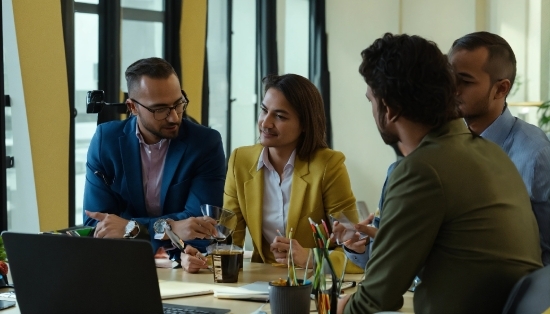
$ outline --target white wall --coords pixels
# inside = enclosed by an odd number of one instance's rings
[[[450,48],[454,40],[466,34],[476,31],[475,27],[476,9],[476,0],[445,1],[429,0],[402,1],[401,14],[402,18],[401,23],[401,32],[411,35],[419,35],[436,43],[442,52],[446,53]]]
[[[367,202],[372,213],[377,207],[379,197],[389,164],[395,160],[393,150],[385,145],[380,137],[371,112],[371,107],[365,97],[366,85],[358,73],[358,67],[361,61],[360,52],[386,32],[419,35],[435,42],[445,54],[454,40],[473,31],[485,30],[499,34],[509,42],[515,52],[518,64],[518,75],[524,84],[509,101],[535,101],[546,100],[550,97],[548,79],[550,71],[549,59],[550,33],[549,22],[545,22],[550,14],[550,0],[466,0],[452,1],[430,0],[357,0],[335,1],[328,0],[327,5],[327,22],[329,65],[331,76],[331,104],[334,141],[334,149],[342,151],[347,157],[346,163],[356,198]],[[513,108],[513,112],[529,112],[521,116],[536,125],[536,109]]]
[[[384,144],[379,135],[376,125],[372,116],[371,107],[365,97],[366,89],[366,84],[358,72],[358,68],[361,61],[360,52],[386,32],[398,32],[399,1],[353,0],[343,1],[326,1],[329,69],[331,74],[331,106],[334,149],[341,151],[346,155],[346,165],[351,178],[352,188],[357,200],[364,200],[372,213],[377,207],[382,185],[386,176],[387,166],[396,159],[392,149]]]

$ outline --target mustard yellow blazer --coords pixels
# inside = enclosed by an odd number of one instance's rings
[[[340,152],[329,149],[318,149],[308,162],[296,157],[292,181],[289,209],[286,230],[294,229],[294,237],[304,248],[313,248],[315,244],[308,218],[319,224],[323,218],[330,229],[330,221],[327,215],[342,211],[350,211],[352,220],[357,221],[356,199],[353,194],[348,174],[344,164],[345,156]],[[243,246],[247,225],[254,245],[252,262],[260,262],[273,263],[275,260],[269,245],[273,239],[264,239],[262,232],[264,180],[264,168],[257,170],[258,162],[263,145],[258,144],[235,149],[230,156],[224,191],[224,207],[235,212],[238,218],[238,224],[234,233],[233,238],[236,245]],[[339,260],[344,254],[340,252]]]

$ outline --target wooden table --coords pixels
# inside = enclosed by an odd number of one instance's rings
[[[251,313],[255,311],[263,305],[261,302],[243,301],[238,300],[218,299],[210,295],[165,300],[166,303],[180,304],[231,309],[233,313]],[[268,264],[254,263],[250,263],[245,260],[243,268],[239,274],[239,278],[237,283],[229,284],[224,283],[223,285],[236,287],[257,281],[270,281],[279,278],[286,278],[287,274],[287,268],[275,267]],[[159,279],[166,280],[184,281],[206,283],[213,283],[213,274],[207,271],[202,271],[197,274],[190,274],[180,269],[157,269]],[[404,313],[414,313],[413,306],[413,293],[407,292],[404,296],[404,306],[400,311]],[[359,281],[363,274],[347,274],[344,280],[352,280]],[[261,309],[270,314],[270,308],[268,303]],[[356,288],[345,289],[345,293],[354,293]],[[299,278],[303,278],[303,271],[299,269],[297,274]],[[315,306],[312,301],[310,310],[315,311]]]
[[[270,313],[270,309],[269,304],[265,304],[258,302],[223,299],[215,298],[213,295],[197,296],[165,300],[164,303],[181,304],[208,307],[231,309],[231,313],[252,313],[262,306],[265,312]],[[270,281],[279,278],[285,278],[287,275],[287,269],[266,264],[255,263],[251,263],[245,260],[243,270],[240,271],[238,283],[220,284],[221,285],[236,287],[257,281]],[[165,280],[206,283],[214,283],[213,275],[210,271],[204,270],[197,274],[189,274],[181,269],[161,268],[157,268],[158,280]],[[413,293],[407,292],[404,296],[404,305],[400,312],[407,313],[414,313],[413,308]],[[351,280],[360,281],[362,274],[355,275],[349,274],[345,276],[345,280]],[[13,314],[20,313],[18,307],[3,310],[1,314]],[[344,293],[353,293],[355,288],[346,289]],[[300,279],[303,275],[303,271],[299,270],[297,274]],[[310,310],[315,311],[315,306],[312,301]],[[0,292],[9,291],[2,288]]]

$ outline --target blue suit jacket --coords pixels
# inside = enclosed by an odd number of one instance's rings
[[[149,217],[145,207],[139,142],[136,133],[136,116],[122,121],[113,121],[99,125],[91,141],[87,157],[86,181],[84,195],[84,210],[114,214],[126,219],[133,219],[148,228],[154,252],[161,246],[170,243],[153,239],[154,234],[153,225],[159,217]],[[214,130],[183,119],[178,137],[171,140],[166,157],[161,189],[161,198],[162,218],[169,218],[179,220],[201,215],[200,204],[210,204],[221,206],[223,202],[223,191],[226,172],[224,152],[220,134]],[[96,221],[84,215],[84,225],[95,225]],[[193,246],[204,247],[207,241],[193,242]]]

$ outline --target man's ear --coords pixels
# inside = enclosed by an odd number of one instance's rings
[[[499,99],[504,98],[509,94],[511,87],[511,82],[507,79],[502,79],[496,83],[496,89],[497,87],[494,97],[495,99]]]
[[[133,115],[137,116],[137,113],[136,106],[131,99],[127,99],[125,103],[126,103],[128,112],[129,112]]]
[[[383,99],[382,98],[382,102],[385,107],[386,111],[386,115],[387,121],[392,122],[396,122],[400,115],[400,110],[393,109],[393,108],[387,105],[385,100]]]

